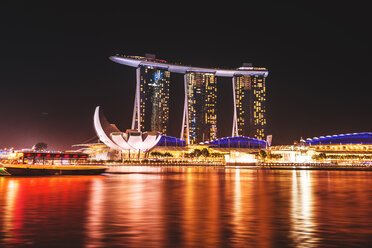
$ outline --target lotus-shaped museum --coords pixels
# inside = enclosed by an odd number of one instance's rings
[[[114,124],[110,124],[105,117],[100,111],[100,107],[98,105],[95,110],[94,117],[94,124],[95,130],[99,139],[106,145],[110,148],[114,150],[121,151],[127,150],[148,151],[152,148],[158,143],[161,138],[160,132],[143,132],[129,129],[125,132],[121,132]]]

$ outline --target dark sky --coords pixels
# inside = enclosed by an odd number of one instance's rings
[[[195,66],[236,68],[244,62],[250,62],[257,66],[268,68],[267,89],[268,102],[267,109],[268,124],[267,133],[273,135],[273,144],[287,144],[304,137],[354,132],[371,131],[371,38],[369,38],[371,21],[368,7],[363,1],[350,1],[346,3],[325,4],[326,1],[243,1],[222,1],[204,5],[200,2],[176,1],[171,6],[165,2],[155,1],[150,4],[143,1],[130,1],[105,1],[67,4],[67,1],[2,1],[0,8],[0,82],[1,86],[0,109],[0,147],[27,148],[40,141],[47,142],[50,149],[70,149],[72,144],[84,142],[95,135],[92,120],[95,106],[101,105],[108,119],[123,130],[130,127],[135,84],[135,69],[111,62],[108,57],[115,54],[138,55],[154,53],[158,58]],[[231,81],[225,78],[218,78],[219,115],[218,120],[219,137],[231,135],[232,109]],[[180,131],[183,91],[182,76],[172,74],[170,118],[172,122],[169,135],[178,136]]]

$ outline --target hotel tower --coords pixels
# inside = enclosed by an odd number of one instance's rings
[[[265,139],[266,113],[266,96],[265,77],[258,75],[238,75],[233,77],[233,88],[235,95],[234,109],[233,136],[245,136],[260,139]]]
[[[139,73],[139,89],[135,95],[140,97],[135,99],[135,106],[134,113],[135,117],[132,121],[132,129],[136,129],[152,131],[160,131],[163,135],[167,133],[169,114],[169,84],[170,72],[162,68],[158,68],[144,65],[137,68],[137,73]],[[139,112],[137,105],[139,101]],[[139,120],[138,119],[138,113],[140,113]],[[139,124],[141,128],[137,128]]]
[[[192,72],[187,72],[185,75],[185,90],[186,94],[183,121],[183,126],[186,131],[186,138],[182,133],[180,138],[189,139],[189,144],[197,144],[201,142],[212,140],[217,138],[217,110],[216,106],[217,102],[217,82],[214,73]]]

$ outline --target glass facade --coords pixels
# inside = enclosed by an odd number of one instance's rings
[[[146,66],[140,66],[140,120],[141,130],[152,131],[157,131],[165,135],[167,134],[167,130],[169,122],[169,94],[170,72],[164,69]],[[137,120],[138,116],[136,116],[136,124]]]
[[[189,135],[189,144],[198,144],[198,143],[211,140],[216,139],[217,129],[217,115],[216,111],[217,99],[217,83],[215,74],[211,73],[193,72],[186,72],[187,92],[188,117]]]
[[[237,118],[237,125],[238,135],[246,136],[251,137],[258,139],[265,139],[266,113],[266,96],[265,77],[256,75],[255,76],[243,75],[240,76],[235,76],[235,90]]]

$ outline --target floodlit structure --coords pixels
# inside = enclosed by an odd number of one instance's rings
[[[182,140],[178,138],[169,136],[162,135],[161,139],[160,140],[157,144],[156,146],[161,147],[185,147],[186,145],[185,140]]]
[[[98,137],[103,143],[109,147],[114,150],[121,151],[128,151],[132,150],[139,151],[148,151],[156,145],[160,141],[161,137],[160,132],[143,132],[135,130],[127,130],[125,133],[120,131],[115,125],[109,123],[100,111],[100,107],[98,105],[95,110],[94,117],[94,126]]]
[[[357,145],[357,144],[361,145],[372,144],[372,132],[364,132],[362,133],[352,133],[346,134],[330,135],[311,138],[306,139],[306,144],[309,145],[350,145],[352,144]]]
[[[180,139],[185,139],[187,145],[200,143],[216,139],[217,135],[217,77],[232,77],[233,97],[234,106],[233,113],[232,136],[248,136],[264,140],[266,121],[266,92],[265,79],[268,75],[268,69],[255,67],[250,64],[245,64],[241,67],[236,69],[226,69],[204,68],[167,63],[163,60],[155,59],[155,55],[147,55],[146,57],[134,56],[110,56],[111,60],[117,63],[137,68],[137,79],[135,101],[132,122],[132,129],[139,131],[144,128],[158,131],[167,136],[168,115],[169,109],[168,101],[169,97],[169,73],[179,73],[184,75],[184,85],[185,97]]]
[[[372,132],[364,132],[362,133],[356,133],[332,135],[323,136],[311,138],[307,138],[306,140],[301,140],[299,144],[287,146],[277,146],[271,147],[271,152],[275,154],[282,154],[280,162],[309,163],[319,163],[337,165],[372,165]]]
[[[266,94],[265,77],[261,75],[238,75],[233,77],[233,89],[235,97],[234,108],[233,136],[239,136],[239,135],[257,138],[258,139],[264,139],[265,135],[266,117]]]
[[[253,164],[257,162],[257,154],[259,150],[263,149],[267,149],[267,142],[263,140],[248,137],[240,136],[233,137],[226,137],[213,140],[205,143],[213,150],[219,152],[225,153],[225,159],[226,163],[231,164],[231,163],[238,164]]]
[[[186,108],[184,111],[184,117],[183,122],[187,125],[183,125],[186,129],[186,133],[189,140],[189,144],[196,144],[217,138],[217,106],[216,108],[217,100],[217,81],[214,73],[188,72],[185,74],[187,85],[185,103]],[[180,137],[185,137],[182,133]]]
[[[137,69],[137,83],[134,107],[132,123],[132,129],[137,129],[138,131],[145,130],[155,130],[160,132],[165,135],[167,132],[169,117],[169,83],[170,73],[166,70],[167,69],[149,66],[139,66]]]
[[[227,148],[232,149],[230,148],[245,149],[266,149],[267,147],[267,142],[263,140],[247,137],[241,136],[237,136],[235,137],[227,137],[213,140],[207,143],[211,148]]]

